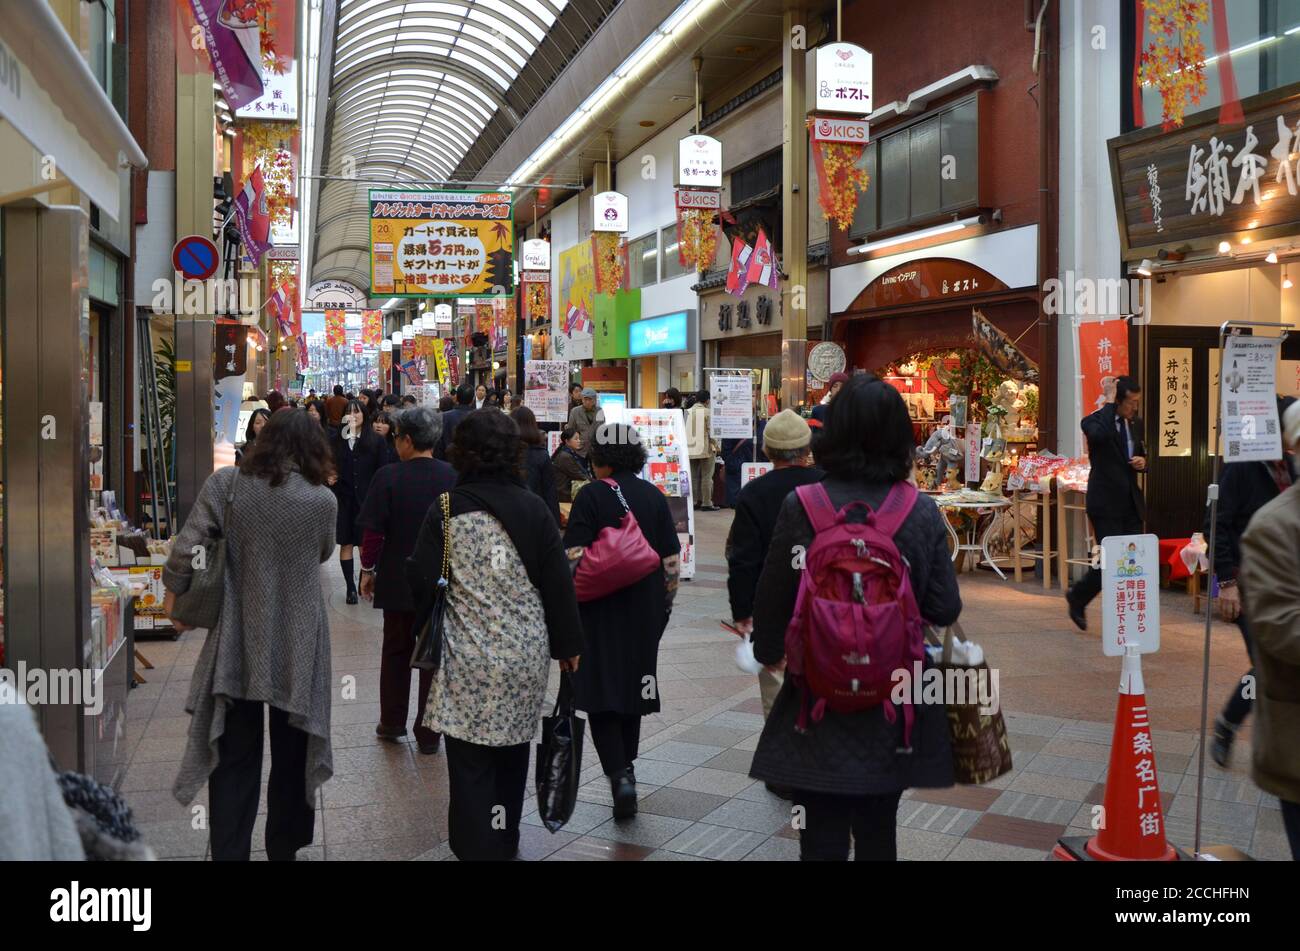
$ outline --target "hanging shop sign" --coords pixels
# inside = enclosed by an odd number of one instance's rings
[[[262,65],[262,95],[245,105],[235,109],[235,117],[271,120],[296,120],[298,116],[298,87],[296,62],[291,59],[282,73]]]
[[[1113,399],[1115,381],[1119,376],[1127,374],[1129,369],[1128,346],[1128,325],[1121,319],[1078,324],[1077,330],[1080,376],[1080,407],[1083,415],[1091,414]]]
[[[1218,106],[1188,118],[1180,129],[1166,133],[1157,127],[1114,138],[1108,143],[1124,259],[1155,258],[1160,248],[1177,248],[1181,251],[1215,248],[1220,241],[1248,237],[1256,241],[1300,233],[1300,83],[1243,100],[1244,123],[1227,127],[1220,126]]]
[[[614,191],[607,191],[593,196],[593,231],[602,232],[625,233],[628,229],[629,212],[627,196]]]
[[[257,100],[264,92],[261,65],[261,27],[256,3],[228,3],[223,0],[190,0],[195,20],[203,34],[204,46],[211,60],[214,78],[221,86],[227,103],[237,110]]]
[[[1192,348],[1161,347],[1159,353],[1158,401],[1159,409],[1159,456],[1186,457],[1192,455],[1191,389],[1192,383]]]
[[[325,314],[326,346],[330,348],[340,348],[346,344],[346,333],[345,316],[343,310],[326,310]]]
[[[816,80],[814,110],[865,115],[872,113],[872,54],[861,47],[850,43],[830,43],[817,48],[815,60]]]
[[[375,296],[413,297],[422,296],[504,296],[513,293],[513,228],[510,193],[371,190],[369,194],[371,234],[371,293]]]
[[[943,258],[929,258],[910,261],[887,270],[870,283],[854,303],[855,308],[891,308],[906,305],[951,300],[1008,290],[1007,285],[988,272],[965,261]]]
[[[362,342],[369,346],[378,346],[383,338],[383,315],[381,310],[364,310],[362,316]]]
[[[523,270],[542,271],[549,272],[551,265],[551,251],[550,242],[542,239],[528,239],[523,244],[521,263]]]
[[[266,254],[267,259],[274,261],[297,261],[299,258],[299,246],[296,244],[278,245],[272,247]]]
[[[721,187],[723,180],[722,144],[718,139],[705,135],[692,135],[680,140],[678,152],[678,186],[688,186]]]
[[[865,120],[848,119],[836,117],[816,116],[813,120],[810,128],[813,141],[857,145],[866,145],[869,141],[869,123]]]
[[[693,188],[677,188],[675,192],[675,204],[678,209],[701,209],[717,211],[721,206],[721,192],[716,190]]]
[[[362,309],[366,302],[366,294],[350,282],[334,280],[323,280],[313,283],[308,289],[306,299],[306,309],[313,310],[336,309]]]
[[[453,319],[453,309],[451,305],[446,303],[441,303],[434,306],[434,315],[436,324],[451,324]]]

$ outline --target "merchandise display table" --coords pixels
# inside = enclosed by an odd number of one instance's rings
[[[956,562],[963,552],[976,552],[982,557],[975,564],[989,565],[1004,581],[1007,577],[994,562],[988,548],[988,542],[1000,516],[1011,507],[1011,500],[1003,496],[964,489],[960,491],[934,495],[935,501],[942,511],[970,513],[971,517],[965,528],[966,537],[964,542],[949,518],[944,520],[955,544],[951,559]],[[991,516],[981,531],[980,526],[985,516]]]

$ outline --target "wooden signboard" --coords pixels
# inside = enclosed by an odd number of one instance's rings
[[[1300,233],[1300,83],[1242,100],[1245,123],[1226,127],[1218,122],[1218,106],[1188,117],[1182,127],[1164,134],[1158,126],[1117,137],[1107,142],[1124,260],[1154,259],[1161,247],[1180,251],[1211,249],[1226,239],[1236,246],[1242,238],[1265,240]]]

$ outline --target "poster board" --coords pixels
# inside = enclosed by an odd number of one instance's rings
[[[611,407],[605,411],[607,422],[628,424],[637,428],[648,456],[640,477],[655,484],[666,495],[681,545],[681,580],[691,580],[695,573],[694,524],[689,463],[684,415],[677,409],[659,409]]]
[[[750,374],[715,374],[710,378],[710,433],[714,439],[752,439],[754,434],[752,382]]]
[[[563,423],[567,421],[569,408],[568,389],[569,372],[567,361],[530,360],[525,363],[524,405],[532,410],[538,422]]]
[[[1281,430],[1276,401],[1277,377],[1281,337],[1230,336],[1224,342],[1221,371],[1220,390],[1224,462],[1272,461],[1282,459]]]

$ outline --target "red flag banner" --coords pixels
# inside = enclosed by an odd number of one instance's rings
[[[741,296],[748,285],[748,266],[753,250],[743,239],[738,237],[734,239],[730,267],[727,275],[726,284],[727,291],[735,296]]]
[[[1113,382],[1118,376],[1127,374],[1129,369],[1128,338],[1128,326],[1123,319],[1080,323],[1077,331],[1080,360],[1081,412],[1086,415],[1096,411],[1113,398]]]

